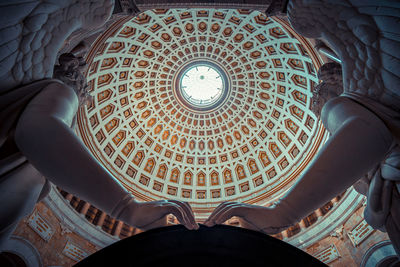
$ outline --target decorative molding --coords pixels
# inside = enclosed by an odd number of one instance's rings
[[[69,229],[70,228],[62,223],[60,223],[61,231],[61,235],[63,235],[68,233],[72,233],[73,232]]]
[[[390,240],[384,240],[371,246],[363,256],[360,266],[361,267],[368,267],[377,266],[379,262],[390,257],[397,257],[397,255]],[[392,265],[390,266],[394,266],[396,265]]]
[[[340,255],[335,245],[333,244],[312,256],[314,256],[316,258],[326,264],[327,264],[339,258],[340,256]]]
[[[354,247],[356,247],[364,241],[374,230],[370,225],[369,226],[365,220],[362,220],[350,230],[347,234],[351,241]]]
[[[37,210],[34,210],[30,217],[28,218],[27,223],[39,236],[47,242],[49,241],[55,232],[54,228],[43,218]]]
[[[335,229],[330,235],[331,237],[335,237],[339,239],[339,240],[343,240],[344,238],[344,225],[341,225],[341,226]]]
[[[235,3],[229,2],[222,2],[209,1],[211,2],[203,1],[205,2],[188,1],[185,3],[177,1],[176,2],[152,1],[136,1],[136,5],[140,11],[159,9],[163,9],[182,8],[183,6],[187,8],[201,8],[230,9],[236,9],[257,10],[263,12],[270,6],[266,3],[255,4],[251,3],[239,2]]]
[[[52,211],[56,217],[60,220],[60,225],[81,236],[89,241],[96,246],[102,248],[120,240],[119,238],[111,235],[101,230],[101,228],[95,226],[89,222],[70,205],[66,201],[57,190],[53,184],[47,197],[43,201]],[[65,230],[67,234],[68,230]]]
[[[38,251],[34,245],[27,240],[19,236],[11,236],[7,243],[3,248],[4,253],[5,252],[10,252],[15,254],[22,258],[27,266],[32,267],[42,267],[43,265],[40,253]]]
[[[352,187],[345,194],[340,202],[336,203],[332,209],[323,218],[323,220],[320,220],[311,226],[305,229],[300,233],[292,237],[285,240],[288,243],[301,249],[304,249],[324,238],[329,235],[339,227],[345,223],[350,217],[360,206],[363,200],[364,196],[355,191]]]
[[[205,220],[215,207],[223,201],[238,201],[252,204],[277,198],[296,181],[326,139],[325,129],[310,109],[312,89],[319,82],[316,73],[321,65],[317,53],[307,40],[293,32],[288,23],[276,18],[270,18],[259,12],[248,10],[234,10],[231,5],[229,10],[201,9],[162,9],[143,12],[136,17],[114,26],[97,39],[87,57],[88,66],[87,77],[90,90],[96,96],[90,106],[81,110],[78,116],[79,136],[93,154],[127,190],[131,191],[137,199],[145,201],[168,198],[189,201],[198,218]],[[182,104],[178,95],[180,69],[188,64],[204,60],[219,66],[228,74],[230,90],[219,108],[207,110],[194,110]],[[136,92],[131,98],[131,90]],[[180,23],[183,17],[186,24]]]
[[[87,257],[90,253],[82,249],[69,241],[68,240],[62,252],[64,255],[78,262]]]

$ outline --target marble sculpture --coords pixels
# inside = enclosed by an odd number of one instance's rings
[[[356,182],[355,187],[369,197],[365,215],[367,222],[374,227],[388,232],[397,251],[400,256],[400,152],[399,148],[400,134],[400,3],[396,1],[348,0],[281,0],[273,3],[267,11],[269,15],[287,16],[294,29],[305,37],[321,39],[334,51],[341,62],[341,68],[336,64],[325,65],[320,71],[320,78],[324,81],[317,87],[314,109],[331,135],[328,141],[292,189],[277,203],[270,207],[255,206],[242,203],[224,203],[217,207],[205,223],[209,226],[222,223],[233,216],[239,216],[247,227],[271,234],[276,233],[295,223]],[[57,53],[68,36],[77,29],[94,29],[104,24],[110,16],[113,6],[113,0],[84,1],[73,0],[59,1],[17,1],[7,0],[1,2],[0,31],[0,202],[8,204],[0,206],[0,245],[6,241],[19,219],[30,212],[37,200],[44,196],[50,182],[84,199],[115,217],[133,226],[146,229],[162,225],[165,214],[172,213],[189,229],[198,228],[189,204],[178,201],[169,200],[141,203],[136,201],[91,155],[70,128],[79,105],[88,97],[80,71],[84,63],[77,53],[63,54],[53,79],[53,68],[56,63]]]

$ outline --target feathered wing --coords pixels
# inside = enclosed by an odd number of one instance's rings
[[[400,124],[399,118],[400,106],[400,2],[395,0],[391,1],[351,0],[291,0],[288,5],[288,17],[296,31],[308,37],[321,38],[328,42],[335,51],[342,62],[344,94],[360,101],[375,112],[383,119],[398,143]],[[380,229],[385,227],[396,251],[400,256],[400,191],[400,150],[398,144],[389,153],[387,157],[379,166],[369,182],[368,202],[365,212],[365,218],[369,224]]]
[[[400,111],[400,2],[395,0],[389,1],[355,0],[339,0],[333,1],[329,0],[291,0],[288,5],[288,13],[289,19],[295,30],[307,37],[321,38],[328,42],[342,60],[343,71],[344,93],[350,95],[356,95],[374,100],[396,111]]]
[[[64,42],[72,32],[80,28],[89,29],[99,27],[105,23],[109,17],[113,8],[113,0],[26,0],[1,0],[0,5],[0,133],[0,148],[7,139],[10,132],[14,127],[19,116],[30,99],[49,83],[55,81],[47,79],[52,77],[57,54]]]
[[[65,0],[61,1],[53,0],[48,1],[40,0],[2,0],[0,6],[0,96],[8,92],[13,88],[52,76],[52,71],[55,64],[57,53],[69,35],[74,31],[80,28],[88,28],[100,26],[108,19],[111,13],[113,5],[113,0],[88,0],[84,1],[72,0]]]
[[[366,56],[366,67],[372,69],[369,61],[371,57],[376,56],[379,58],[379,68],[376,69],[379,75],[375,83],[383,85],[382,91],[380,95],[380,99],[382,103],[400,112],[400,1],[379,1],[379,6],[374,6],[374,2],[377,3],[376,1],[350,1],[356,7],[358,12],[373,19],[376,25],[377,33],[374,39],[363,41],[367,46],[371,47],[374,51]],[[359,30],[355,29],[354,32],[359,35],[359,37],[362,41],[363,35],[368,35],[361,26]],[[370,92],[372,98],[374,92]]]

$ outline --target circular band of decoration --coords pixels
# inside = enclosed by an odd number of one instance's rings
[[[177,98],[182,104],[191,110],[200,112],[209,111],[218,107],[225,102],[230,91],[230,81],[225,71],[222,67],[215,63],[205,59],[192,61],[186,64],[180,69],[177,72],[173,87]]]
[[[303,171],[326,139],[325,129],[310,109],[313,88],[319,82],[316,73],[321,63],[311,44],[305,39],[294,32],[286,22],[275,18],[269,18],[257,11],[225,9],[221,10],[213,9],[158,9],[144,12],[134,18],[125,18],[113,26],[97,39],[88,55],[88,66],[87,77],[89,89],[96,96],[91,104],[80,111],[78,118],[79,134],[95,157],[130,191],[140,200],[171,198],[190,202],[195,212],[206,217],[213,208],[223,201],[239,201],[249,203],[267,203],[281,196]],[[192,79],[184,80],[184,75],[201,80],[203,73],[195,73],[196,67],[206,64],[221,76],[211,73],[217,81],[217,89],[224,83],[221,92],[202,98],[182,89]],[[193,97],[210,101],[206,103],[193,101]]]

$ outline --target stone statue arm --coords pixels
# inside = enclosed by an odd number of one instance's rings
[[[355,102],[344,97],[338,97],[327,102],[322,111],[322,120],[325,126],[332,135],[319,152],[316,157],[297,182],[281,200],[271,207],[262,207],[239,203],[224,203],[217,207],[207,220],[206,225],[210,226],[221,223],[233,216],[241,217],[249,228],[257,229],[269,234],[274,234],[294,224],[345,190],[383,159],[392,144],[393,138],[383,122],[372,113]]]
[[[183,225],[192,230],[196,226],[190,206],[186,203],[174,201],[137,202],[122,186],[91,154],[77,137],[70,127],[78,108],[78,97],[72,88],[62,83],[52,83],[43,89],[27,106],[20,118],[16,128],[15,141],[20,150],[34,167],[53,183],[89,202],[114,217],[136,227],[147,229],[158,226],[163,218],[168,214],[173,213]]]

